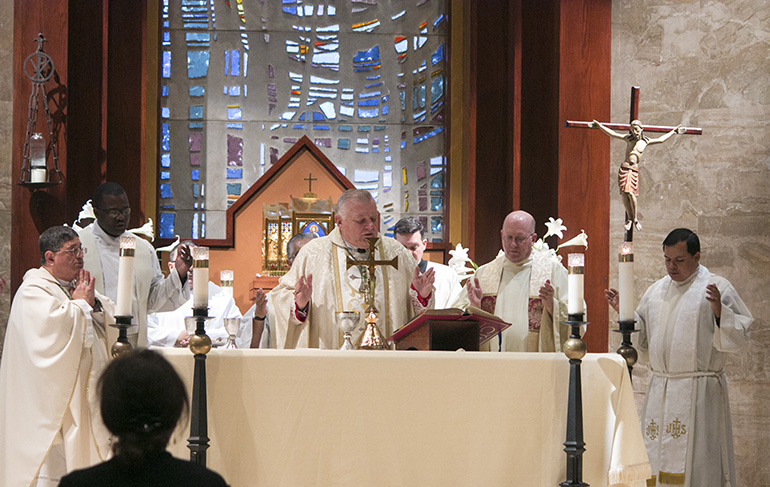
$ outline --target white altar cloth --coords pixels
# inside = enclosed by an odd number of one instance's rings
[[[388,351],[270,350],[211,350],[207,359],[209,449],[207,466],[222,474],[232,487],[367,486],[493,486],[554,487],[566,479],[566,456],[563,450],[566,427],[569,363],[563,354]],[[588,354],[582,364],[584,431],[583,481],[593,486],[645,486],[650,471],[625,364],[617,354]],[[172,362],[191,390],[194,359],[188,349],[162,349],[162,353]],[[174,455],[188,459],[189,423],[169,447]]]

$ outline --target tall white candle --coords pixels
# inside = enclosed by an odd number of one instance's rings
[[[584,267],[585,255],[581,253],[568,254],[568,314],[580,314],[584,313]]]
[[[635,308],[634,301],[634,267],[633,242],[623,242],[620,246],[619,253],[619,321],[633,321]]]
[[[193,306],[197,309],[204,309],[208,307],[208,292],[209,270],[209,247],[192,247],[191,252],[194,260],[193,267]]]
[[[132,236],[120,236],[120,248],[118,274],[117,299],[116,308],[116,316],[131,316],[132,312],[131,306],[132,302],[133,275],[134,263],[134,256],[136,245],[136,238]]]
[[[224,292],[230,296],[234,295],[233,294],[233,288],[234,270],[221,270],[220,273],[220,284],[221,288]]]

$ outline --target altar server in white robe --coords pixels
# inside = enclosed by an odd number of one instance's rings
[[[754,319],[730,281],[711,273],[700,263],[700,244],[697,235],[688,229],[680,228],[672,231],[663,242],[663,252],[668,275],[651,285],[644,294],[636,311],[636,319],[641,330],[638,341],[641,350],[648,349],[652,374],[642,417],[642,428],[654,478],[647,485],[671,485],[695,487],[736,487],[732,435],[726,379],[724,369],[728,354],[740,350],[746,343],[748,330]],[[618,291],[611,289],[606,291],[607,300],[617,311]]]
[[[560,322],[567,320],[567,271],[554,254],[547,251],[532,251],[537,238],[534,218],[527,212],[518,210],[511,213],[505,218],[501,231],[502,250],[494,260],[478,268],[473,278],[469,279],[454,307],[464,308],[471,305],[496,315],[512,325],[487,343],[491,351],[534,352],[548,352],[561,351],[561,345],[569,337],[568,328]]]
[[[252,340],[252,326],[249,320],[244,320],[234,300],[231,286],[220,286],[208,281],[208,314],[211,318],[205,325],[206,334],[210,337],[214,346],[221,346],[225,344],[229,336],[224,326],[224,318],[236,318],[243,319],[235,338],[237,348],[249,348]],[[148,314],[148,341],[150,346],[169,347],[187,347],[189,336],[186,326],[185,317],[192,317],[193,300],[192,298],[174,311]],[[186,244],[188,248],[196,245],[190,241],[183,244],[177,244],[171,251],[168,265],[170,273],[175,271],[175,261],[180,248]],[[188,275],[187,284],[192,292],[193,278]]]
[[[12,303],[0,366],[0,484],[5,487],[56,486],[61,476],[75,469],[87,467],[104,460],[109,451],[109,434],[102,424],[95,395],[95,382],[109,360],[108,348],[111,344],[106,337],[104,322],[113,322],[113,305],[110,300],[94,291],[94,279],[83,267],[83,255],[80,241],[75,231],[67,227],[52,227],[42,233],[39,239],[41,266],[26,273]]]
[[[450,308],[459,296],[462,290],[459,277],[455,271],[448,266],[424,260],[423,256],[428,242],[424,237],[424,228],[418,217],[406,217],[399,220],[393,228],[394,238],[399,242],[410,252],[417,262],[421,273],[426,272],[430,267],[435,273],[434,285],[435,301],[435,309],[441,309]]]
[[[131,210],[127,196],[122,187],[116,183],[107,182],[97,188],[93,197],[93,209],[96,216],[96,221],[79,232],[83,247],[88,251],[85,257],[85,267],[96,279],[96,290],[116,301],[117,295],[120,235],[132,235],[126,231]],[[154,249],[150,243],[141,238],[137,238],[134,262],[134,272],[132,302],[133,325],[128,331],[128,339],[134,346],[147,347],[147,313],[175,310],[190,298],[189,287],[183,285],[187,278],[188,270],[192,264],[192,259],[186,246],[181,248],[175,263],[175,271],[164,278]]]
[[[281,278],[277,287],[270,292],[271,321],[274,315],[277,348],[319,348],[334,349],[342,346],[342,335],[335,321],[335,311],[360,311],[363,316],[366,306],[361,288],[361,266],[346,267],[346,257],[361,260],[369,258],[367,237],[379,237],[379,213],[375,202],[369,192],[361,190],[348,190],[339,197],[334,230],[327,236],[312,240],[302,248],[288,273]],[[375,269],[375,303],[379,313],[378,325],[382,333],[387,337],[419,312],[432,306],[432,293],[434,274],[432,270],[420,274],[413,257],[399,242],[389,238],[379,238],[375,245],[374,258],[378,260],[390,260],[397,257],[398,267],[380,266]],[[361,325],[354,333],[354,341],[361,330]]]

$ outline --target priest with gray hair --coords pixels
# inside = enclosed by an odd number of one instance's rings
[[[380,312],[378,324],[382,333],[387,337],[419,312],[432,306],[434,273],[430,270],[421,275],[414,259],[404,247],[393,239],[380,237],[380,215],[374,200],[367,190],[348,190],[339,197],[335,217],[335,227],[328,236],[311,240],[302,248],[288,273],[281,278],[278,285],[270,294],[271,320],[275,309],[275,324],[271,323],[276,335],[277,348],[315,348],[338,349],[342,344],[341,334],[335,322],[335,311],[363,311],[367,308],[362,290],[362,266],[354,265],[348,268],[346,264],[348,257],[354,260],[366,260],[372,257],[379,261],[397,259],[398,267],[380,266],[375,269],[375,305]],[[368,238],[375,238],[374,255],[370,256]],[[352,339],[357,339],[358,329]]]

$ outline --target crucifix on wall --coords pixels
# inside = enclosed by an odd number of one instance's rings
[[[664,142],[676,134],[702,135],[702,129],[678,126],[674,127],[668,126],[643,125],[638,119],[640,87],[634,86],[631,93],[630,120],[629,124],[621,124],[603,123],[595,121],[587,122],[566,121],[565,127],[597,128],[613,138],[618,138],[626,141],[627,147],[624,160],[620,165],[618,175],[619,187],[625,210],[624,226],[625,230],[625,241],[633,241],[633,228],[641,229],[637,216],[638,177],[639,165],[643,153],[647,146]],[[652,132],[666,132],[660,137],[652,139],[645,136],[643,131]],[[629,134],[621,134],[614,130],[629,130]]]

